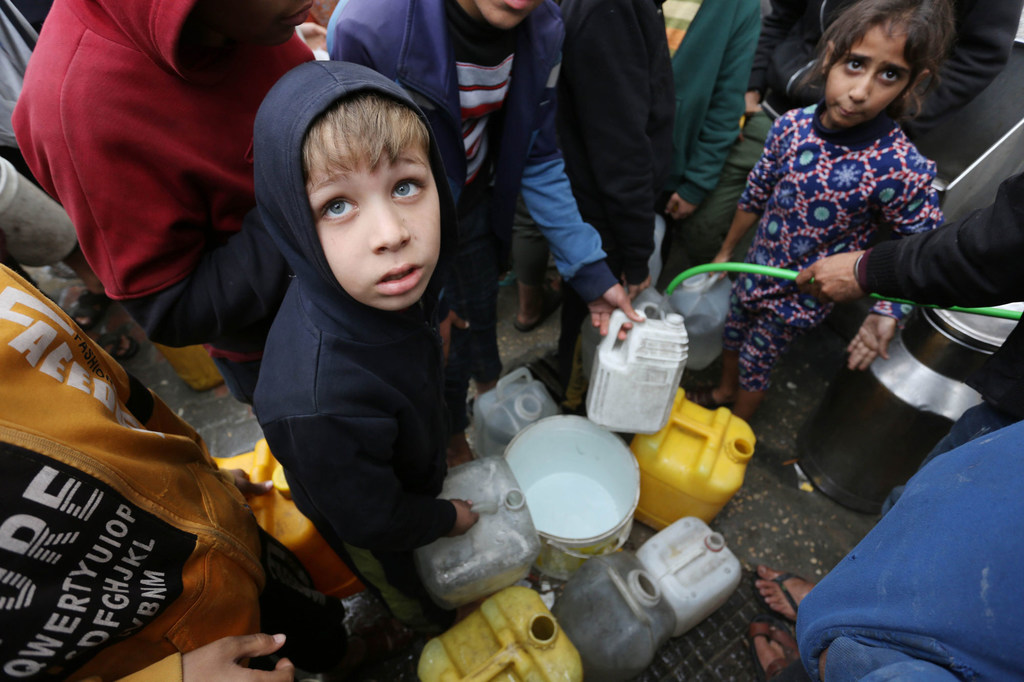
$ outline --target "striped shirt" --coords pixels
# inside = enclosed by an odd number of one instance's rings
[[[488,123],[492,115],[501,109],[507,95],[510,83],[514,54],[510,54],[502,61],[494,66],[485,66],[464,62],[456,62],[461,111],[463,141],[467,160],[466,184],[472,183],[488,155]]]

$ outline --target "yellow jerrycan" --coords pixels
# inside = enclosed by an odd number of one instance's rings
[[[637,434],[633,439],[630,448],[638,460],[640,471],[640,496],[635,518],[656,530],[661,530],[680,518],[692,516],[709,523],[742,486],[747,464],[754,452],[755,438],[750,426],[725,408],[710,410],[686,400],[684,390],[678,389],[668,422],[659,432],[651,435]]]
[[[162,354],[175,371],[177,375],[195,391],[203,391],[216,387],[224,382],[214,362],[203,346],[199,345],[180,347],[171,347],[153,343],[154,347]]]
[[[582,664],[579,654],[536,592],[526,587],[514,586],[503,589],[485,600],[478,609],[443,634],[427,642],[418,663],[418,677],[423,682],[578,682],[583,679]]]
[[[253,482],[273,481],[274,487],[266,494],[248,497],[247,501],[261,527],[293,552],[309,573],[317,590],[329,596],[343,598],[357,593],[365,589],[362,584],[318,532],[312,522],[299,511],[292,500],[283,469],[271,453],[265,439],[259,439],[253,451],[228,458],[214,458],[220,469],[244,469]]]

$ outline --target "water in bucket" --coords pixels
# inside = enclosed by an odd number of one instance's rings
[[[579,652],[587,682],[611,682],[633,678],[650,665],[657,649],[669,639],[675,626],[675,617],[672,607],[663,597],[658,585],[633,553],[624,551],[594,558],[582,566],[565,585],[553,608],[553,613]]]
[[[570,415],[558,415],[540,421],[527,427],[515,437],[506,450],[506,459],[525,494],[535,526],[541,539],[541,550],[534,565],[546,575],[563,580],[568,579],[589,557],[615,551],[628,539],[639,494],[639,470],[636,460],[621,439],[584,418]]]
[[[519,367],[500,379],[494,389],[478,396],[474,407],[473,428],[473,443],[476,454],[481,457],[500,457],[513,437],[526,426],[541,419],[558,414],[559,410],[542,382],[535,379],[526,367]]]
[[[724,605],[740,583],[741,567],[739,561],[726,545],[723,537],[709,528],[703,521],[694,517],[685,517],[675,522],[649,539],[637,550],[636,555],[647,572],[656,580],[665,599],[673,608],[675,615],[674,637],[682,635]]]
[[[593,366],[586,404],[588,419],[610,430],[634,433],[655,433],[665,425],[687,360],[687,333],[680,315],[671,312],[662,319],[649,319],[641,323],[634,323],[625,340],[617,339],[617,332],[628,319],[620,309],[612,313],[609,331],[598,347]]]
[[[428,641],[423,649],[418,664],[418,678],[423,682],[459,682],[463,680],[478,682],[580,682],[583,678],[582,666],[578,652],[536,592],[527,587],[509,587],[486,599],[480,607],[445,633]]]
[[[479,516],[478,522],[464,534],[456,537],[442,537],[430,544],[414,550],[414,562],[425,588],[435,602],[443,608],[452,609],[493,593],[525,577],[541,549],[540,540],[526,505],[526,498],[504,458],[494,457],[475,460],[452,468],[445,479],[440,497],[447,499],[472,499]]]
[[[676,289],[669,298],[669,304],[674,310],[683,316],[689,340],[689,355],[687,363],[690,370],[698,370],[706,368],[720,355],[722,348],[722,337],[729,306],[731,283],[727,276],[719,278],[719,273],[704,273],[686,279]]]

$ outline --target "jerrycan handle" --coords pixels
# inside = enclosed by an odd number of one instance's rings
[[[498,380],[495,388],[497,397],[499,400],[503,398],[505,393],[515,384],[525,384],[532,380],[533,377],[528,368],[522,366],[517,368]]]
[[[631,321],[622,310],[616,309],[611,315],[608,332],[599,344],[598,351],[595,355],[595,363],[597,363],[602,352],[610,352],[618,356],[624,356],[628,354],[628,346],[630,339],[629,335],[625,340],[618,339],[618,334],[624,324]],[[625,357],[619,357],[620,361],[625,362]],[[634,328],[643,323],[634,323]]]

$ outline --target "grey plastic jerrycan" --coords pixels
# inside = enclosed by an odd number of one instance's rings
[[[551,611],[581,655],[586,682],[613,682],[633,678],[649,666],[656,652],[670,637],[675,627],[675,615],[672,607],[663,597],[657,583],[633,553],[623,551],[591,558],[571,577]]]

